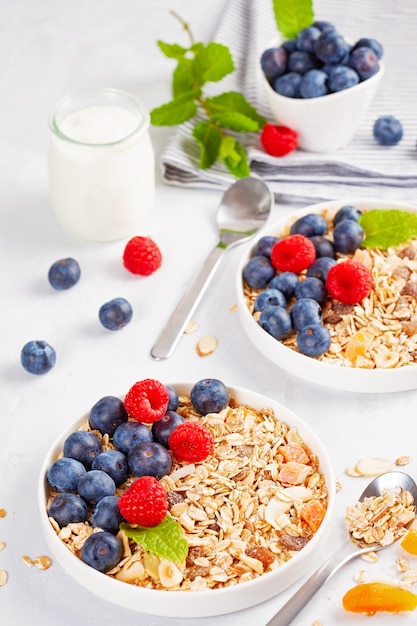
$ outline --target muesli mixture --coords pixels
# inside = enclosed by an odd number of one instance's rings
[[[298,553],[310,540],[319,528],[327,509],[328,493],[324,477],[319,470],[319,459],[302,441],[296,429],[285,424],[268,408],[259,411],[250,406],[235,405],[232,399],[222,412],[199,415],[193,407],[189,397],[180,395],[177,411],[187,421],[199,421],[209,428],[214,436],[214,451],[206,460],[196,463],[174,463],[171,473],[159,479],[167,491],[169,515],[181,524],[188,547],[188,555],[184,562],[172,562],[145,551],[122,532],[118,534],[123,544],[123,555],[118,565],[105,574],[119,580],[146,588],[196,591],[225,587],[248,581],[277,568]],[[62,528],[50,517],[51,523],[58,536],[78,558],[87,537],[101,529],[93,529],[89,521],[69,524]],[[112,438],[94,431],[100,438],[104,449],[113,449]],[[114,494],[121,495],[136,478],[132,475]],[[49,502],[57,493],[50,492]],[[82,429],[89,430],[88,420]]]
[[[379,368],[383,369],[396,368],[417,363],[417,239],[412,239],[400,245],[384,249],[375,248],[357,249],[354,254],[345,256],[366,265],[372,273],[373,286],[370,294],[359,303],[354,305],[341,303],[329,297],[322,310],[323,325],[328,329],[331,337],[330,349],[316,359],[321,361],[341,366],[369,369]],[[254,302],[261,290],[251,288],[243,281],[244,294],[247,305],[255,320],[259,321],[259,312],[253,313]],[[327,210],[320,214],[328,221],[329,230],[326,235],[331,241],[333,228],[332,221],[336,210]],[[298,351],[296,334],[292,332],[282,342],[293,350]],[[277,233],[277,237],[289,234],[290,224],[286,233]],[[301,279],[306,275],[305,271],[300,274]]]

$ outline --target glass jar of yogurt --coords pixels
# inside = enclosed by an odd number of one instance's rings
[[[102,89],[77,96],[68,96],[59,101],[50,120],[51,136],[48,161],[50,202],[58,220],[68,231],[81,238],[94,241],[110,241],[136,235],[146,222],[153,207],[155,191],[155,162],[154,153],[148,130],[150,118],[142,103],[134,95],[114,89]]]

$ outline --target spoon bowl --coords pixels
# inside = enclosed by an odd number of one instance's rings
[[[322,565],[312,575],[265,626],[289,626],[324,583],[345,564],[360,555],[368,552],[381,550],[390,546],[379,543],[364,543],[351,537],[349,541]],[[358,502],[364,502],[366,498],[372,498],[382,496],[386,490],[392,490],[409,492],[413,498],[414,514],[416,510],[417,500],[417,485],[411,476],[403,472],[393,471],[379,475],[370,482],[360,496]],[[352,541],[361,548],[352,550]],[[411,521],[405,526],[411,525]]]
[[[273,198],[270,190],[262,180],[254,177],[248,177],[239,180],[234,183],[225,191],[218,209],[216,221],[220,240],[206,260],[199,273],[195,278],[172,314],[151,350],[151,356],[158,360],[165,359],[171,356],[179,342],[187,324],[201,299],[215,273],[226,250],[253,237],[267,221],[273,202]]]

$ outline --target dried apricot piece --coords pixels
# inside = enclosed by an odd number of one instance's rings
[[[400,544],[403,549],[410,554],[417,555],[417,530],[412,529],[408,531],[408,532],[402,539]]]
[[[301,519],[305,522],[314,533],[318,530],[324,518],[326,510],[320,502],[312,500],[304,504],[300,512]]]
[[[401,587],[381,582],[371,582],[357,585],[347,591],[342,600],[343,606],[345,610],[357,613],[363,613],[368,615],[372,615],[379,611],[381,612],[394,613],[405,611],[413,611],[417,606],[417,595]]]

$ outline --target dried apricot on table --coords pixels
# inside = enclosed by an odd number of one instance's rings
[[[343,597],[342,601],[344,609],[348,611],[370,615],[380,612],[395,613],[403,611],[412,611],[417,608],[417,595],[409,591],[398,586],[380,582],[362,583],[350,589],[349,589]]]
[[[410,554],[417,555],[417,530],[412,529],[408,531],[408,532],[402,539],[400,544],[403,549]]]

